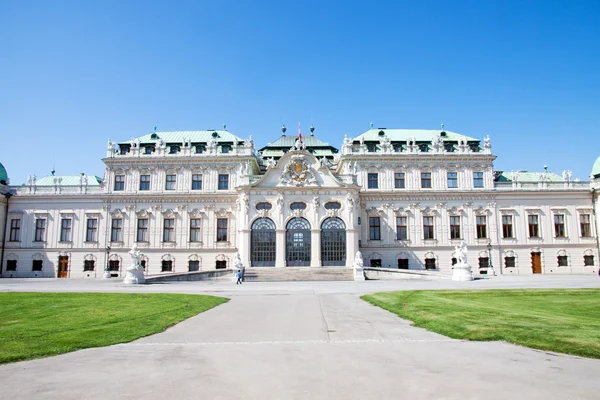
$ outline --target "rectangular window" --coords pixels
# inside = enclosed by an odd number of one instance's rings
[[[594,266],[594,256],[592,255],[584,255],[584,266]]]
[[[559,237],[562,238],[566,237],[565,231],[564,216],[565,215],[558,215],[558,214],[554,216],[555,237]]]
[[[475,188],[483,188],[484,186],[483,176],[483,172],[474,172],[473,175],[473,183]]]
[[[566,256],[558,256],[557,259],[558,265],[559,267],[564,266],[568,266],[568,257]]]
[[[61,228],[60,241],[63,242],[69,242],[73,239],[71,239],[72,224],[72,219],[68,218],[63,218],[61,221]]]
[[[510,215],[506,215],[502,216],[502,226],[503,238],[513,238],[513,227],[512,216]]]
[[[86,242],[96,242],[97,240],[97,230],[98,220],[94,218],[89,218],[87,221],[86,238]]]
[[[111,241],[114,242],[121,242],[122,240],[122,219],[112,219],[111,228]]]
[[[528,218],[529,238],[535,238],[539,237],[539,231],[538,216],[536,215],[529,215]]]
[[[35,234],[34,241],[39,242],[44,242],[45,240],[46,219],[41,218],[37,219],[36,218],[35,229]]]
[[[370,262],[370,267],[377,268],[378,268],[382,266],[381,259],[371,259]]]
[[[142,191],[149,191],[150,189],[150,175],[141,175],[140,178],[140,183],[139,190]]]
[[[217,260],[216,263],[215,268],[218,269],[224,269],[228,266],[227,265],[225,260]]]
[[[450,238],[453,239],[459,239],[461,238],[460,225],[460,216],[451,216],[450,219]]]
[[[202,190],[202,174],[193,174],[192,177],[192,190]]]
[[[16,271],[17,267],[17,261],[15,260],[7,260],[6,269],[6,271]]]
[[[368,173],[368,187],[369,189],[373,189],[378,188],[378,173]]]
[[[591,237],[591,233],[590,216],[589,214],[581,214],[580,217],[581,237]]]
[[[124,190],[125,180],[125,175],[115,175],[114,190],[115,191],[122,191]]]
[[[20,219],[11,219],[9,241],[13,242],[17,242],[20,241],[20,237],[21,221]]]
[[[161,272],[172,272],[173,269],[172,264],[172,260],[162,260],[161,267]]]
[[[194,272],[199,271],[199,261],[189,261],[189,266],[188,264],[189,272]]]
[[[479,268],[488,268],[489,266],[489,258],[487,257],[480,257],[479,260]]]
[[[148,232],[149,220],[147,219],[138,219],[137,224],[137,236],[136,241],[139,242],[148,242]]]
[[[163,242],[174,242],[174,219],[164,219],[163,224]]]
[[[218,177],[218,190],[228,190],[229,184],[229,175],[227,174],[219,174]]]
[[[176,175],[169,174],[171,175],[166,175],[165,190],[175,190],[176,188]]]
[[[405,188],[405,173],[395,173],[394,176],[394,182],[395,188]]]
[[[409,269],[409,260],[407,259],[398,259],[398,269]]]
[[[424,188],[430,188],[432,187],[431,182],[431,173],[421,173],[421,187]]]
[[[33,260],[32,265],[32,271],[36,271],[38,272],[42,271],[43,265],[43,261],[41,260]]]
[[[84,269],[83,267],[84,272],[87,271],[94,271],[95,265],[95,261],[93,260],[84,260]]]
[[[397,240],[407,240],[407,217],[397,217],[396,219],[397,235]]]
[[[436,259],[434,258],[426,258],[425,261],[425,269],[428,270],[436,269]]]
[[[120,263],[119,260],[110,260],[109,263],[109,271],[119,271],[120,267]]]
[[[380,234],[380,218],[378,217],[369,217],[369,224],[370,240],[379,240],[381,239]]]
[[[477,238],[479,239],[483,238],[487,238],[487,220],[486,216],[476,216],[476,224]]]
[[[199,219],[191,219],[190,222],[190,242],[200,242],[201,240],[201,220]]]
[[[434,232],[433,217],[429,216],[425,216],[427,217],[423,217],[423,225],[424,239],[426,240],[430,239],[434,239]]]
[[[217,242],[227,242],[228,238],[228,220],[226,219],[217,219]]]
[[[505,267],[508,268],[514,268],[515,266],[515,257],[505,257]]]
[[[447,176],[447,180],[448,188],[456,188],[458,187],[457,182],[457,173],[455,172],[448,172]]]

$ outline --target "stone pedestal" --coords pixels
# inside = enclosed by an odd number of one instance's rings
[[[364,269],[361,267],[355,267],[354,270],[354,280],[357,281],[365,281]]]
[[[145,283],[145,279],[144,274],[143,267],[139,266],[134,266],[132,265],[126,269],[126,275],[124,279],[123,283],[127,285],[137,284],[141,284]]]
[[[471,268],[468,264],[463,263],[459,263],[454,266],[452,278],[453,281],[470,281],[474,280]]]

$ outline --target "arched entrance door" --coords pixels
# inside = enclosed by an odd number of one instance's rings
[[[255,220],[251,227],[251,266],[258,267],[275,266],[276,254],[276,227],[273,221],[268,218],[260,218]]]
[[[286,227],[286,261],[287,266],[310,266],[311,252],[311,235],[309,222],[303,218],[293,218],[288,223]]]
[[[325,220],[321,226],[321,258],[323,266],[346,266],[346,230],[344,222],[339,218],[333,217]]]

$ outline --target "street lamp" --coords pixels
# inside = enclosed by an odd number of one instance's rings
[[[103,277],[103,279],[107,279],[111,278],[111,275],[109,269],[109,253],[111,249],[111,247],[107,245],[105,249],[106,253],[105,258],[105,269]]]
[[[492,264],[492,252],[491,254],[492,247],[491,240],[489,240],[487,245],[488,253],[488,266],[494,276],[496,275],[494,268]]]

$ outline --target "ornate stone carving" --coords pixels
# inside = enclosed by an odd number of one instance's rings
[[[281,184],[297,186],[303,186],[316,183],[316,178],[306,158],[302,155],[294,155],[290,161],[285,166],[279,181]]]

